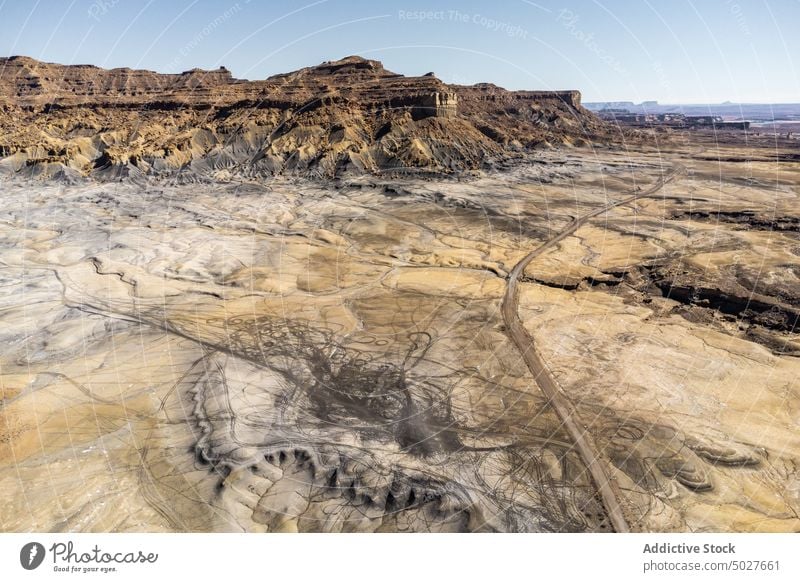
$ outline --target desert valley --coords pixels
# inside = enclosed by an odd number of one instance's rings
[[[55,65],[13,56],[0,61],[0,274],[4,291],[0,313],[0,528],[4,531],[340,531],[657,532],[800,531],[800,204],[800,149],[789,137],[735,131],[630,129],[601,119],[582,107],[579,91],[507,91],[493,85],[448,85],[432,74],[404,78],[374,61],[354,56],[258,81],[238,81],[225,69],[169,75],[137,70]]]

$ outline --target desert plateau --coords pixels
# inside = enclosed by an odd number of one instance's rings
[[[0,531],[78,532],[800,532],[800,142],[787,135],[728,130],[651,130],[610,123],[582,107],[580,91],[509,91],[490,84],[455,85],[428,74],[413,78],[393,73],[377,61],[352,56],[257,81],[238,80],[226,69],[171,74],[46,63],[27,57],[0,58],[0,488]]]

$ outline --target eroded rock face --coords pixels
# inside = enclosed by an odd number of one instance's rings
[[[414,119],[421,119],[427,117],[455,118],[457,114],[457,103],[458,99],[457,94],[453,92],[441,93],[437,92],[421,97],[418,105],[414,105],[413,114]]]
[[[387,71],[379,62],[353,56],[260,81],[237,81],[224,67],[214,71],[191,70],[180,74],[161,74],[148,71],[48,64],[25,57],[0,58],[0,105],[5,113],[0,120],[0,172],[30,177],[69,178],[88,176],[103,180],[133,179],[147,175],[176,175],[184,181],[232,176],[264,176],[283,173],[329,176],[347,174],[418,171],[446,173],[486,167],[534,146],[612,140],[614,131],[581,107],[579,92],[509,92],[491,85],[447,86],[434,76],[406,77]]]

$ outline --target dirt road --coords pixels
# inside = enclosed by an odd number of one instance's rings
[[[559,417],[574,443],[577,451],[585,464],[597,489],[615,532],[629,532],[630,528],[621,505],[619,487],[614,477],[609,476],[606,462],[599,453],[593,438],[579,419],[575,406],[550,372],[537,350],[533,339],[524,326],[518,314],[518,280],[532,260],[574,233],[591,219],[620,206],[632,203],[638,199],[652,196],[659,192],[663,186],[685,171],[683,167],[676,166],[661,178],[649,189],[639,192],[578,217],[565,229],[532,251],[516,264],[509,276],[501,308],[508,335],[520,351],[526,364],[538,385]]]

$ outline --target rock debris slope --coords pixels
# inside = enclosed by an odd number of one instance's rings
[[[409,170],[442,173],[487,167],[530,148],[608,138],[612,130],[580,106],[580,92],[510,92],[492,85],[449,86],[431,74],[409,78],[386,70],[380,62],[354,56],[258,81],[236,80],[225,67],[211,72],[196,69],[179,74],[161,74],[148,71],[48,64],[25,57],[0,58],[0,171],[28,176],[61,177],[89,176],[103,180],[180,173],[187,180],[230,173],[257,175],[291,173],[318,176]]]

